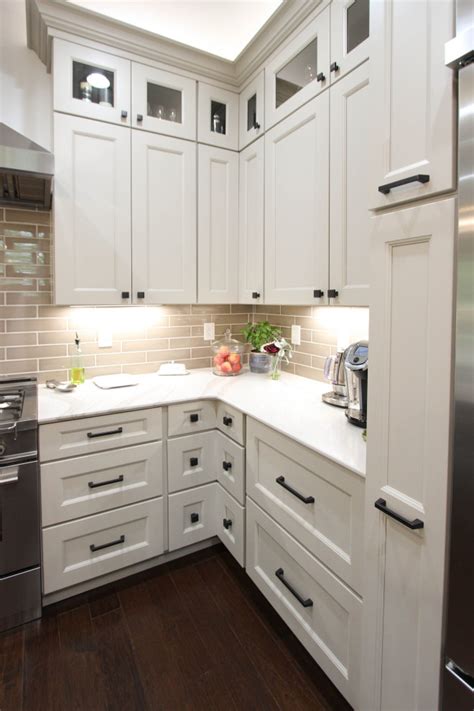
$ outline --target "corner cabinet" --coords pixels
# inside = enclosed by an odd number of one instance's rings
[[[239,97],[236,93],[201,82],[199,82],[198,89],[198,142],[238,151],[239,143]]]
[[[264,72],[262,71],[241,91],[239,98],[239,147],[241,151],[244,148],[250,143],[263,134],[265,128],[264,121]]]
[[[145,132],[133,131],[132,136],[133,274],[133,300],[137,303],[153,304],[174,303],[196,303],[196,145],[191,142]]]
[[[198,183],[199,187],[198,210],[198,301],[205,304],[220,303],[237,303],[239,290],[238,273],[238,195],[239,157],[238,153],[220,148],[198,145]]]
[[[370,324],[371,361],[368,412],[369,441],[366,484],[364,602],[362,698],[360,708],[374,711],[398,708],[423,711],[439,708],[447,504],[448,494],[451,387],[451,361],[455,218],[455,200],[446,200],[373,218],[372,241],[372,290]]]
[[[371,137],[373,159],[370,180],[370,208],[380,208],[451,190],[455,187],[454,73],[444,64],[444,44],[454,36],[454,2],[448,0],[444,2],[393,0],[371,0],[371,75],[372,115]]]
[[[329,225],[329,92],[324,92],[266,133],[265,138],[265,303],[270,304],[306,304],[327,305]]]
[[[54,117],[54,149],[56,169],[54,210],[55,230],[55,303],[69,305],[117,305],[129,303],[131,286],[130,129],[112,124],[56,113]]]
[[[240,153],[239,190],[239,298],[240,303],[264,303],[264,141],[263,137],[253,143]]]

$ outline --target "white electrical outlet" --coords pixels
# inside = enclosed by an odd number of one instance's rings
[[[212,322],[208,323],[204,323],[204,334],[203,336],[204,340],[210,341],[214,341],[215,339],[215,324]]]
[[[98,333],[98,338],[97,336],[98,344],[98,348],[108,348],[112,347],[112,331],[105,329],[101,329]]]
[[[298,325],[292,325],[291,330],[291,343],[294,345],[300,345],[301,343],[301,327]]]

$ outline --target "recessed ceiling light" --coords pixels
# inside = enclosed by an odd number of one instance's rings
[[[104,75],[95,71],[87,76],[87,82],[93,87],[99,89],[105,89],[110,87],[110,82],[108,78]]]

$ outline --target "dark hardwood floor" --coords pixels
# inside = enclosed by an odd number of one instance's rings
[[[0,635],[0,711],[142,711],[146,710],[195,711],[305,710],[348,711],[350,707],[248,578],[222,546],[209,549],[47,608],[42,619]]]

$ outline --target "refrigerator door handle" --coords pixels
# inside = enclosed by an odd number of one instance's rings
[[[462,684],[474,694],[474,677],[460,669],[452,660],[448,660],[445,666],[446,670],[456,678],[456,680]]]

